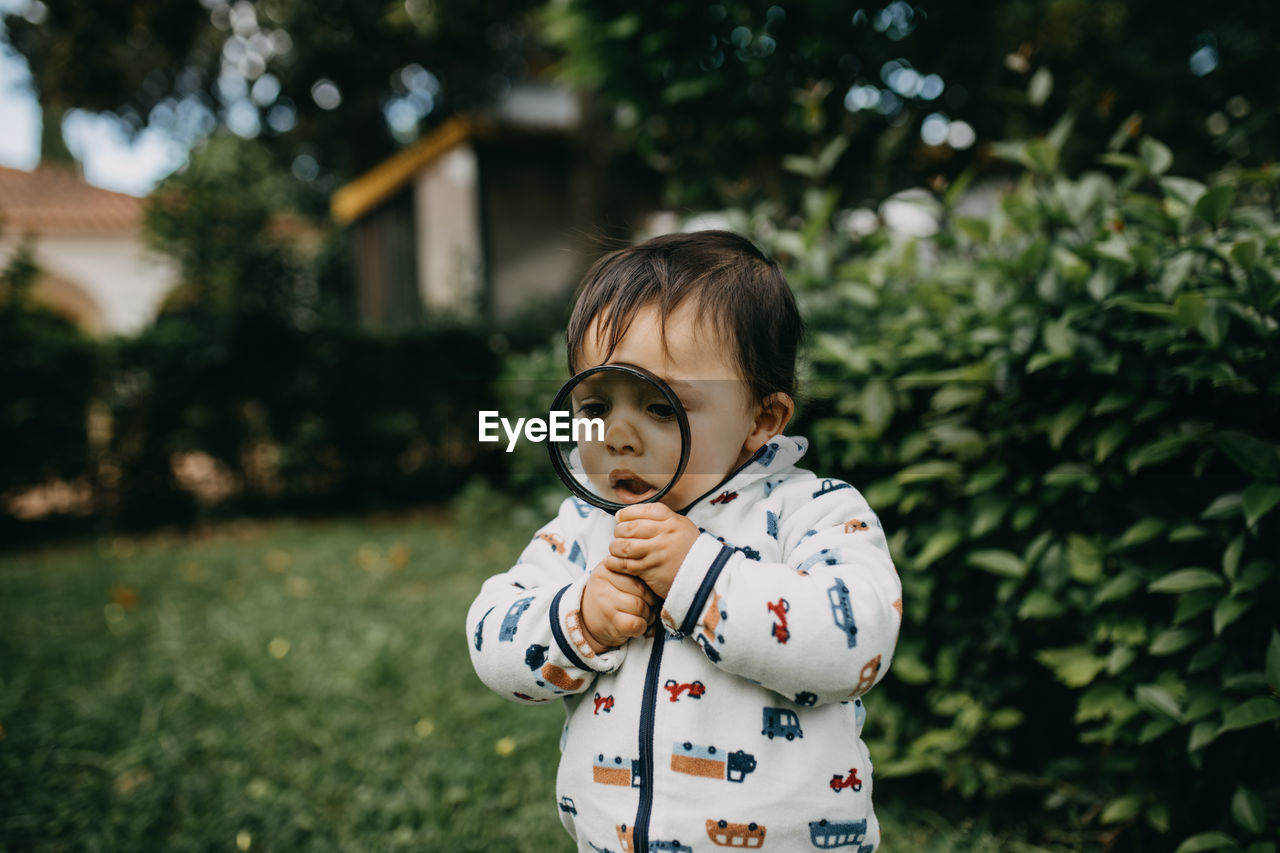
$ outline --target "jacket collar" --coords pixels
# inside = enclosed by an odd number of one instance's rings
[[[773,437],[750,458],[724,478],[720,483],[697,498],[679,512],[685,516],[709,497],[727,491],[737,491],[757,481],[790,469],[808,450],[808,439],[802,436],[779,435]]]

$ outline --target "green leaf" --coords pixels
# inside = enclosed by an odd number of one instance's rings
[[[1138,737],[1138,743],[1143,744],[1148,743],[1164,735],[1178,727],[1178,722],[1165,717],[1161,717],[1147,722],[1140,731]]]
[[[1054,618],[1065,612],[1066,608],[1059,598],[1044,590],[1033,590],[1024,599],[1017,612],[1018,618],[1023,621]]]
[[[1115,600],[1120,600],[1128,597],[1141,586],[1143,581],[1141,573],[1130,569],[1108,581],[1098,592],[1094,599],[1095,605]]]
[[[1027,567],[1023,560],[1010,551],[997,549],[975,551],[969,554],[967,560],[968,564],[985,570],[998,575],[1017,578],[1025,577],[1027,571]]]
[[[1029,103],[1033,106],[1038,107],[1043,106],[1048,99],[1053,89],[1053,75],[1047,67],[1041,66],[1032,76],[1028,84],[1027,95]]]
[[[1139,154],[1147,171],[1153,176],[1163,175],[1170,167],[1173,161],[1173,154],[1168,147],[1156,139],[1149,137],[1143,137],[1139,143]]]
[[[893,661],[894,669],[897,678],[909,684],[920,685],[928,683],[932,677],[932,671],[915,655],[907,654],[897,655],[896,653]]]
[[[1022,710],[1010,707],[997,709],[989,718],[987,724],[990,729],[997,730],[1008,730],[1016,728],[1021,724],[1026,714]]]
[[[861,393],[859,410],[873,437],[878,437],[883,434],[893,417],[895,406],[894,396],[887,382],[874,381],[867,384]]]
[[[1048,434],[1051,447],[1055,450],[1059,450],[1066,436],[1083,420],[1088,410],[1087,404],[1082,401],[1077,401],[1060,410],[1051,421],[1048,428]]]
[[[1253,600],[1232,597],[1228,597],[1219,602],[1214,611],[1213,618],[1213,630],[1215,636],[1219,636],[1225,628],[1235,621],[1253,606]]]
[[[1234,243],[1229,252],[1230,257],[1246,271],[1252,271],[1257,265],[1260,252],[1257,241],[1250,239],[1246,239]]]
[[[1257,588],[1277,575],[1277,567],[1274,563],[1263,560],[1251,561],[1240,573],[1239,577],[1232,585],[1232,593],[1236,594]]]
[[[1142,544],[1155,538],[1165,531],[1166,525],[1162,518],[1148,517],[1136,523],[1126,530],[1113,544],[1114,549],[1120,550]]]
[[[1077,723],[1108,719],[1127,719],[1132,716],[1136,709],[1136,705],[1117,684],[1105,681],[1087,689],[1079,698],[1075,715],[1073,719]]]
[[[1041,650],[1036,656],[1038,661],[1054,672],[1058,679],[1069,687],[1078,688],[1089,684],[1106,665],[1105,659],[1095,656],[1087,646],[1081,645],[1056,649]]]
[[[1235,579],[1239,564],[1243,552],[1245,541],[1243,534],[1234,539],[1228,546],[1223,555],[1222,567],[1224,575],[1229,579]]]
[[[1103,557],[1101,550],[1093,540],[1078,534],[1069,535],[1067,552],[1071,575],[1074,579],[1083,583],[1096,583],[1102,577]]]
[[[1246,520],[1249,527],[1254,527],[1258,521],[1280,503],[1280,486],[1260,483],[1256,483],[1247,487],[1242,494],[1242,504]]]
[[[1180,324],[1189,329],[1195,329],[1204,319],[1206,308],[1206,303],[1202,294],[1195,292],[1181,293],[1174,299],[1174,306],[1175,318]]]
[[[1106,663],[1106,669],[1109,675],[1114,675],[1120,673],[1130,665],[1137,657],[1137,652],[1131,647],[1122,645],[1114,647],[1108,656]]]
[[[1211,188],[1199,199],[1195,205],[1194,211],[1197,216],[1215,227],[1220,226],[1224,221],[1236,194],[1234,187],[1229,185],[1220,185]]]
[[[1108,457],[1128,435],[1131,430],[1131,425],[1122,421],[1117,421],[1108,426],[1099,433],[1095,441],[1095,461],[1100,463]]]
[[[1146,810],[1144,816],[1150,826],[1163,835],[1168,833],[1170,826],[1169,807],[1166,802],[1157,802],[1150,805]]]
[[[1105,824],[1110,823],[1119,823],[1127,821],[1139,814],[1142,804],[1142,798],[1136,795],[1127,795],[1111,801],[1104,809],[1101,815],[1101,822]]]
[[[1242,496],[1238,493],[1230,493],[1218,496],[1201,514],[1201,518],[1205,519],[1222,518],[1236,513],[1242,507]]]
[[[1210,570],[1203,568],[1185,568],[1170,573],[1151,583],[1148,587],[1148,591],[1160,593],[1178,594],[1194,590],[1215,587],[1225,586],[1226,582],[1222,576]]]
[[[1253,727],[1273,720],[1280,719],[1280,701],[1267,697],[1256,697],[1238,705],[1226,712],[1219,733]]]
[[[923,569],[954,549],[963,539],[962,535],[956,530],[949,528],[945,528],[934,533],[925,544],[913,563],[917,569]]]
[[[1221,832],[1213,831],[1198,834],[1187,838],[1176,848],[1175,853],[1200,853],[1204,851],[1215,850],[1228,846],[1234,846],[1238,843],[1234,838]]]
[[[1199,632],[1192,629],[1181,628],[1177,629],[1168,629],[1157,635],[1150,645],[1148,650],[1151,655],[1162,656],[1175,653],[1187,647],[1199,639]]]
[[[1242,786],[1237,788],[1233,797],[1231,806],[1232,816],[1240,826],[1254,834],[1262,834],[1266,828],[1266,805],[1260,796],[1248,788]]]
[[[1253,478],[1267,480],[1280,480],[1280,447],[1274,444],[1257,438],[1251,434],[1236,430],[1224,430],[1213,435],[1213,442],[1241,471]]]
[[[1189,440],[1186,436],[1174,436],[1149,443],[1131,452],[1126,458],[1126,462],[1129,473],[1133,474],[1145,467],[1162,463],[1176,457]]]
[[[1272,635],[1265,654],[1265,672],[1267,683],[1273,691],[1280,693],[1280,633],[1273,629]]]
[[[1183,719],[1183,712],[1179,701],[1169,689],[1160,686],[1148,684],[1137,687],[1135,691],[1135,699],[1138,705],[1151,712],[1161,713],[1180,723]]]
[[[1166,196],[1170,197],[1190,207],[1194,206],[1205,193],[1207,188],[1203,183],[1186,178],[1169,176],[1161,179],[1159,183]]]
[[[1192,729],[1188,742],[1188,752],[1193,753],[1202,749],[1214,740],[1219,733],[1219,724],[1215,721],[1203,721],[1196,724]]]
[[[954,479],[959,477],[962,471],[960,465],[954,462],[942,460],[935,460],[910,466],[901,470],[896,474],[895,479],[902,485],[917,482],[940,479]]]

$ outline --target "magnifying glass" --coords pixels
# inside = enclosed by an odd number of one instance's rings
[[[577,497],[612,514],[627,506],[660,500],[677,483],[688,462],[691,443],[688,417],[678,397],[661,379],[642,368],[627,364],[609,364],[586,369],[564,383],[551,406],[551,422],[570,423],[571,429],[553,431],[548,444],[552,464],[561,479]]]

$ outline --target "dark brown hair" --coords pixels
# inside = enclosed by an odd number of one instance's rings
[[[750,240],[729,232],[712,230],[665,235],[606,254],[594,263],[581,282],[566,333],[570,372],[580,370],[585,336],[594,319],[600,317],[600,336],[607,344],[606,359],[613,353],[639,310],[654,304],[663,320],[688,299],[693,299],[699,321],[710,321],[718,333],[734,343],[737,363],[758,401],[777,391],[796,397],[796,356],[803,325],[789,285],[776,263],[765,256]]]

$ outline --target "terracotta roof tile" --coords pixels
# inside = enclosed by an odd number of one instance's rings
[[[42,164],[35,170],[29,172],[0,166],[0,231],[12,233],[118,232],[132,230],[140,225],[144,200],[128,195],[109,191],[89,185],[70,168]]]

